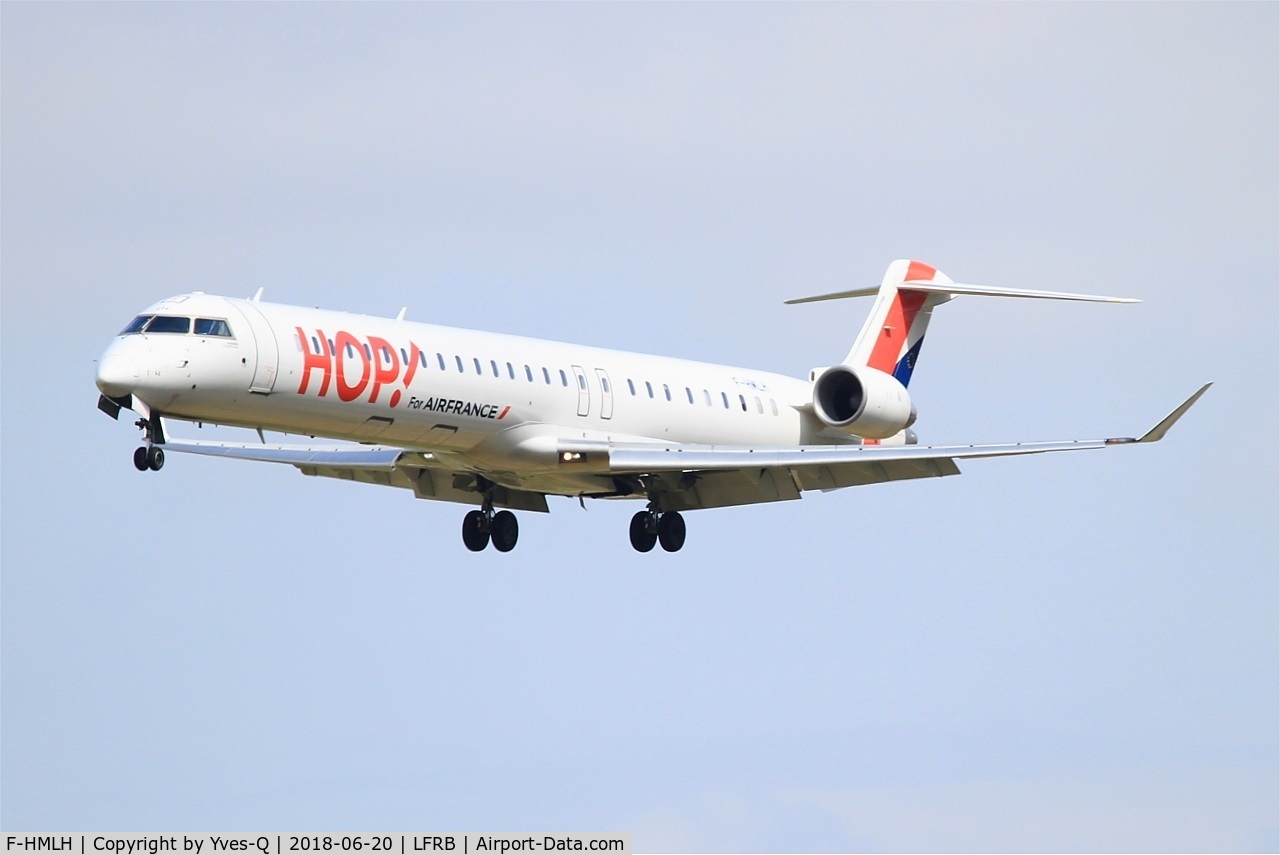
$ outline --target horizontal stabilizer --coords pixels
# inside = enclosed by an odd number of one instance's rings
[[[898,290],[942,294],[950,296],[991,296],[1115,303],[1140,303],[1140,299],[1037,290],[997,288],[960,283],[908,280],[898,286]],[[787,305],[876,295],[881,290],[878,286],[788,300]]]

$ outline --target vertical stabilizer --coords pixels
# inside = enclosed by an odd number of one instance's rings
[[[885,274],[871,313],[844,362],[854,366],[865,365],[894,376],[904,387],[908,385],[921,348],[933,308],[951,299],[950,293],[935,291],[912,290],[909,283],[927,283],[935,286],[950,284],[952,280],[928,264],[912,260],[896,260],[890,264]]]

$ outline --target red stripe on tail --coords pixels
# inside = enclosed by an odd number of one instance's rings
[[[921,262],[912,260],[909,264],[908,270],[904,280],[909,281],[928,281],[933,279],[936,273],[936,268]]]
[[[928,295],[922,292],[900,291],[896,294],[867,363],[870,367],[893,375],[897,361],[902,353],[908,334],[917,314]],[[934,269],[918,262],[911,262],[911,271],[915,271],[918,266],[930,272],[928,278],[932,277]]]

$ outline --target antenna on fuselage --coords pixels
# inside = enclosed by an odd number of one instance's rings
[[[407,310],[407,306],[401,308],[395,319],[395,320],[399,321],[403,321],[405,317]]]
[[[256,292],[250,300],[255,303],[259,302],[264,292],[264,286],[258,288]]]

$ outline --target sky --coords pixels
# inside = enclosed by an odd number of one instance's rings
[[[1280,8],[1273,4],[2,4],[0,14],[0,823],[6,831],[628,831],[637,851],[1274,851],[1280,847],[1280,411]],[[988,442],[1140,435],[1207,380],[1216,385],[1159,445],[963,464],[963,477],[856,488],[774,505],[692,512],[683,552],[635,554],[626,540],[632,504],[552,499],[550,515],[523,514],[516,552],[469,554],[459,540],[463,508],[275,466],[173,456],[160,474],[133,470],[136,429],[95,410],[94,361],[133,314],[161,297],[193,290],[392,316],[657,353],[801,375],[844,357],[870,302],[782,306],[790,298],[874,285],[893,258],[920,258],[963,283],[1137,296],[1135,306],[958,299],[937,311],[911,387],[922,442]]]

